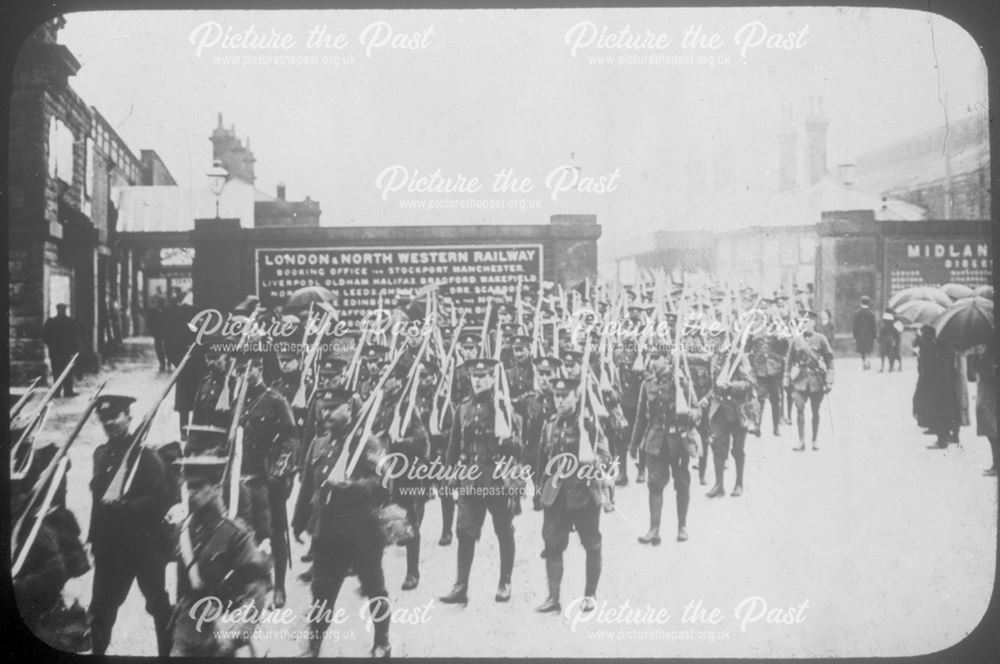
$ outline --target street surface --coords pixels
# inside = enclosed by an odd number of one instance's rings
[[[745,495],[708,500],[694,470],[687,543],[676,543],[673,486],[665,491],[662,546],[643,546],[635,540],[648,526],[646,487],[634,484],[617,491],[617,512],[602,515],[604,569],[598,591],[598,610],[575,621],[569,605],[583,593],[584,553],[575,534],[566,553],[562,591],[563,615],[539,615],[533,611],[546,597],[540,514],[527,510],[515,520],[517,551],[511,603],[494,603],[500,559],[491,524],[485,524],[472,572],[468,607],[441,605],[436,598],[448,592],[454,580],[456,544],[439,548],[440,506],[437,499],[426,504],[419,588],[404,594],[405,549],[388,547],[383,563],[396,619],[390,632],[394,656],[532,657],[796,657],[913,655],[937,651],[961,640],[982,620],[993,584],[997,536],[997,479],[981,476],[991,457],[986,440],[975,437],[974,384],[969,384],[972,427],[962,428],[962,445],[942,452],[925,449],[934,439],[921,433],[910,414],[916,367],[914,358],[905,358],[903,373],[862,372],[856,358],[837,358],[832,424],[824,403],[819,451],[794,452],[794,424],[775,439],[766,425],[762,438],[748,438]],[[137,422],[168,380],[157,371],[149,340],[129,340],[132,357],[99,377],[109,379],[107,391],[136,395],[132,421]],[[291,625],[274,621],[260,627],[272,637],[259,641],[260,653],[290,657],[301,652],[302,614],[312,601],[307,585],[297,581],[304,547],[293,542],[293,571],[289,574],[287,614],[297,616]],[[348,616],[326,639],[322,656],[366,656],[371,646],[355,577],[346,582],[338,603]],[[135,585],[119,616],[108,654],[155,655],[154,628]],[[86,532],[90,509],[91,455],[104,434],[93,417],[71,451],[68,502]],[[91,375],[78,386],[79,397],[58,400],[41,440],[61,440],[99,382]],[[157,445],[179,437],[172,394],[161,407],[149,441]],[[66,591],[89,604],[91,575],[71,581]],[[684,617],[685,605],[700,603],[701,612]],[[731,490],[735,473],[730,459],[726,489]]]

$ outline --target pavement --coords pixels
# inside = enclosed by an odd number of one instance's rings
[[[708,499],[694,472],[688,524],[689,542],[676,543],[673,486],[665,491],[662,546],[643,546],[635,540],[648,527],[647,488],[634,484],[617,491],[617,511],[602,516],[604,570],[598,591],[598,611],[580,615],[570,606],[583,592],[584,552],[573,535],[565,557],[562,614],[537,615],[533,610],[546,596],[540,513],[527,510],[515,520],[517,551],[510,604],[494,603],[499,561],[496,539],[488,523],[477,548],[467,608],[438,603],[454,582],[456,546],[438,547],[441,523],[439,501],[428,502],[424,524],[420,586],[411,592],[399,590],[405,573],[405,549],[390,546],[383,557],[388,591],[394,609],[391,636],[394,656],[533,657],[859,657],[924,654],[941,650],[963,639],[983,618],[993,586],[997,549],[997,479],[981,475],[990,462],[988,443],[974,435],[974,385],[969,384],[973,426],[962,429],[961,445],[938,451],[925,449],[934,439],[921,433],[910,414],[916,361],[907,357],[902,373],[861,372],[859,360],[838,359],[836,389],[823,409],[819,451],[794,452],[794,426],[748,440],[744,496]],[[100,380],[108,380],[107,392],[125,392],[139,398],[133,412],[137,421],[162,392],[169,375],[158,372],[149,339],[128,340],[124,356],[98,376],[81,380],[77,397],[57,400],[41,440],[61,441]],[[297,581],[304,547],[293,542],[293,571],[289,574],[287,609],[266,615],[258,643],[260,655],[293,656],[302,652],[303,614],[312,601],[307,586]],[[366,656],[372,643],[354,577],[346,582],[337,605],[345,614],[327,636],[322,656]],[[118,617],[108,654],[155,655],[154,627],[135,586]],[[103,438],[99,423],[92,418],[70,452],[69,503],[86,531],[90,510],[91,455]],[[178,439],[178,423],[170,395],[158,411],[149,442],[155,445]],[[66,594],[90,602],[90,574],[69,583]],[[175,571],[167,570],[172,598]],[[726,490],[733,488],[731,460]]]

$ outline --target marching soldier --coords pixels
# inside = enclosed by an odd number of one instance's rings
[[[405,431],[399,431],[399,440],[392,440],[389,431],[392,426],[399,401],[404,398],[403,389],[410,370],[397,364],[393,372],[383,385],[384,396],[372,428],[373,435],[383,437],[390,453],[402,455],[407,468],[425,465],[430,454],[429,438],[416,404],[412,404],[414,411]],[[424,516],[424,509],[430,486],[425,480],[414,480],[404,475],[392,481],[392,502],[404,508],[413,535],[398,543],[406,546],[407,560],[407,570],[402,587],[404,591],[415,589],[419,582],[420,527]]]
[[[367,400],[381,376],[381,372],[387,364],[387,357],[389,350],[386,346],[375,344],[368,344],[362,350],[362,357],[363,361],[361,374],[358,386],[358,393],[362,401]]]
[[[785,353],[786,349],[782,349],[782,341],[776,334],[757,334],[749,342],[748,356],[756,379],[759,417],[755,430],[759,436],[765,401],[770,401],[773,432],[775,438],[780,436],[780,426]]]
[[[427,431],[430,449],[429,461],[444,465],[446,461],[447,447],[454,409],[449,406],[444,408],[438,434],[432,434],[431,421],[434,403],[433,403],[441,377],[440,370],[436,363],[425,360],[417,393],[418,401],[417,407],[424,427]],[[452,543],[455,508],[456,502],[447,481],[434,481],[434,489],[441,503],[442,524],[441,535],[438,542],[439,546],[448,546]]]
[[[240,522],[228,519],[225,514],[220,488],[226,460],[215,456],[193,456],[178,460],[187,490],[187,518],[178,527],[179,556],[178,561],[181,572],[186,575],[187,583],[179,584],[178,603],[173,615],[173,641],[170,656],[231,656],[244,644],[252,647],[249,636],[256,621],[249,618],[235,623],[225,622],[225,629],[220,629],[218,617],[203,624],[199,624],[200,613],[195,609],[205,601],[216,602],[227,612],[252,605],[254,610],[241,614],[258,616],[263,612],[270,580],[267,561],[263,555],[254,545],[252,533]]]
[[[464,401],[472,394],[471,379],[469,375],[469,366],[468,362],[478,357],[481,344],[481,337],[478,333],[470,332],[463,332],[458,338],[458,360],[454,368],[451,386],[451,402],[456,406]]]
[[[313,408],[315,414],[313,428],[315,433],[311,435],[301,461],[301,482],[291,522],[293,536],[298,543],[302,544],[302,533],[314,534],[319,489],[324,479],[329,475],[340,452],[341,447],[360,406],[360,400],[352,393],[342,388],[323,388],[314,393]],[[312,571],[306,571],[298,577],[305,582],[311,581]],[[312,562],[311,545],[310,551],[301,561]]]
[[[224,349],[225,337],[215,336],[206,340],[204,347],[204,361],[207,371],[198,384],[194,395],[191,419],[192,423],[228,428],[232,418],[231,400],[225,400],[227,403],[220,403],[220,396],[224,390],[229,390],[229,372],[230,356]]]
[[[662,542],[659,533],[663,504],[663,492],[673,472],[678,526],[677,542],[687,541],[686,520],[690,496],[689,453],[684,435],[695,424],[690,414],[677,412],[676,388],[669,356],[654,348],[648,354],[652,375],[644,381],[640,389],[637,413],[631,440],[631,456],[636,459],[640,449],[645,450],[648,470],[648,488],[650,519],[650,528],[647,534],[638,538],[640,543],[658,545]]]
[[[93,653],[103,655],[109,646],[118,611],[136,580],[146,601],[146,610],[154,619],[158,655],[167,656],[170,650],[169,624],[171,608],[165,585],[165,568],[170,556],[169,534],[164,527],[164,517],[173,502],[175,488],[170,486],[165,468],[155,450],[141,446],[136,462],[137,466],[131,486],[121,499],[110,503],[103,501],[106,490],[125,459],[130,443],[130,406],[136,400],[127,396],[103,394],[96,401],[96,411],[109,441],[95,448],[93,459],[94,476],[90,484],[93,500],[88,538],[94,561],[93,589],[90,607]]]
[[[544,507],[543,520],[544,557],[548,584],[548,598],[535,610],[541,613],[561,612],[560,589],[563,572],[563,553],[567,549],[570,530],[575,529],[586,552],[586,576],[582,611],[592,611],[596,606],[596,589],[600,577],[602,561],[601,549],[602,539],[599,526],[603,498],[600,479],[582,477],[580,457],[581,434],[578,407],[579,380],[559,379],[553,384],[558,412],[545,423],[537,466],[544,469],[541,478],[541,503]],[[610,460],[607,440],[592,420],[585,423],[589,440],[593,441],[598,473],[604,473]]]
[[[707,353],[698,353],[693,352],[684,354],[688,369],[694,394],[697,402],[689,406],[697,411],[697,430],[702,443],[699,451],[698,472],[700,485],[705,485],[709,450],[711,442],[711,435],[708,412],[709,408],[708,404],[701,405],[704,399],[709,395],[712,385],[710,363],[711,355]]]
[[[314,534],[312,540],[314,558],[312,583],[313,607],[307,616],[310,627],[307,655],[319,656],[324,635],[334,617],[334,606],[345,578],[352,574],[357,574],[372,618],[374,635],[372,657],[387,657],[391,655],[389,632],[391,611],[382,566],[385,541],[377,511],[388,502],[392,483],[379,476],[379,460],[386,452],[379,437],[371,436],[344,451],[342,442],[329,459],[334,466],[340,454],[354,455],[357,445],[365,445],[359,453],[359,461],[349,479],[343,481],[327,477],[319,488]]]
[[[282,609],[285,601],[285,575],[289,560],[287,503],[296,466],[299,441],[293,413],[287,401],[275,390],[266,386],[263,379],[264,352],[248,353],[242,361],[249,364],[246,404],[241,422],[244,432],[244,454],[240,476],[251,491],[255,531],[259,528],[264,531],[255,533],[259,542],[269,538],[274,560],[274,606]]]
[[[716,483],[706,495],[711,498],[725,495],[724,480],[725,464],[731,449],[736,468],[736,482],[731,495],[735,497],[742,496],[745,461],[745,443],[747,432],[756,420],[753,404],[754,375],[746,356],[741,354],[735,358],[736,367],[729,376],[731,366],[726,357],[729,351],[724,345],[720,345],[712,356],[710,370],[714,387],[707,398],[709,423],[712,437],[712,449]]]
[[[507,369],[507,376],[510,389],[510,394],[512,401],[518,401],[522,395],[533,390],[534,378],[534,366],[531,360],[530,351],[531,337],[524,335],[517,335],[511,338],[511,360]]]
[[[470,473],[460,473],[457,529],[458,543],[457,580],[451,592],[440,599],[444,604],[466,603],[469,580],[475,549],[487,511],[491,514],[500,549],[500,578],[495,598],[496,602],[508,602],[511,594],[511,581],[515,552],[513,501],[517,496],[512,495],[505,479],[494,477],[498,465],[517,459],[521,446],[517,436],[518,422],[513,422],[511,438],[501,439],[495,433],[494,386],[494,360],[478,359],[464,363],[471,379],[472,395],[461,403],[453,423],[448,450],[448,464],[454,468],[459,462],[461,471],[477,470]]]
[[[76,602],[68,609],[60,611],[63,605],[63,590],[68,580],[82,576],[91,568],[80,539],[81,531],[75,516],[65,505],[66,481],[64,474],[20,569],[12,579],[14,596],[19,615],[31,632],[53,648],[78,652],[91,649],[87,612]],[[11,481],[11,503],[13,515],[23,514],[36,483],[54,459],[57,451],[55,444],[36,449],[31,465],[23,478]],[[21,535],[28,536],[29,532],[26,528]]]
[[[615,359],[620,377],[621,387],[620,401],[622,410],[628,423],[622,434],[622,445],[618,453],[619,472],[616,481],[616,486],[627,486],[629,482],[628,475],[628,465],[629,445],[635,417],[637,411],[639,389],[643,380],[643,374],[633,369],[638,353],[636,345],[632,344],[622,344],[620,348],[615,351]],[[644,481],[644,474],[639,474],[636,481],[640,483]]]
[[[820,419],[820,406],[825,395],[833,388],[833,352],[826,337],[815,331],[817,313],[809,311],[803,332],[794,338],[790,344],[786,361],[784,384],[792,389],[792,400],[795,405],[799,444],[794,451],[805,451],[805,403],[809,402],[812,414],[812,449],[819,450],[817,439]]]

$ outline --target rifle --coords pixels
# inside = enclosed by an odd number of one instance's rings
[[[13,422],[16,417],[27,403],[29,401],[35,387],[41,379],[40,375],[34,379],[27,388],[25,392],[10,410],[10,421]]]
[[[225,412],[232,408],[229,382],[236,365],[235,357],[230,362],[216,406],[216,410]],[[244,348],[248,343],[251,336],[251,332],[258,316],[262,310],[261,305],[257,305],[251,315],[247,318],[241,335],[234,352],[238,352]]]
[[[228,518],[232,519],[236,517],[238,513],[240,478],[243,454],[243,430],[241,422],[245,405],[250,366],[249,362],[240,379],[237,391],[237,398],[228,434],[229,454],[223,478],[228,478],[229,484]]]
[[[17,520],[11,534],[12,558],[14,562],[12,569],[12,577],[16,577],[22,567],[40,529],[45,516],[49,508],[68,465],[68,450],[79,435],[94,409],[107,381],[97,388],[64,445],[60,447],[47,467],[36,482],[23,512]],[[34,522],[27,536],[19,548],[17,544],[19,536],[34,512]],[[34,509],[41,497],[41,503]]]
[[[74,366],[79,354],[73,355],[65,368],[46,393],[31,417],[31,421],[22,432],[17,441],[11,448],[11,479],[22,479],[30,466],[34,452],[32,441],[35,434],[41,429],[48,414],[48,405]],[[28,450],[22,462],[18,463],[18,459],[22,454],[21,450],[26,445]]]
[[[102,499],[103,503],[111,503],[121,500],[130,488],[138,468],[139,451],[149,433],[158,408],[163,401],[173,388],[181,373],[191,356],[197,342],[192,342],[161,394],[132,435],[130,444]]]

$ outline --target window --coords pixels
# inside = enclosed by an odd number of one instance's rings
[[[58,178],[69,184],[73,184],[73,151],[75,138],[71,130],[59,119],[52,117],[50,121],[49,132],[49,175],[54,178]]]

